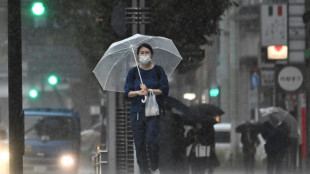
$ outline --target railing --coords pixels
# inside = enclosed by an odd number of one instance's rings
[[[94,170],[95,174],[102,174],[107,173],[108,157],[108,149],[107,151],[106,146],[98,146],[97,148],[97,152],[95,154],[92,158],[93,166],[94,164]]]

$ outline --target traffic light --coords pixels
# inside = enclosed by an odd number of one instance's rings
[[[50,75],[47,80],[48,80],[49,85],[54,86],[58,84],[58,77],[55,75]]]
[[[29,90],[28,93],[29,97],[33,99],[37,98],[39,94],[38,90],[34,88],[33,88]]]
[[[211,88],[209,92],[210,97],[217,97],[219,94],[219,89],[217,88]]]
[[[31,7],[31,9],[32,13],[36,16],[40,16],[44,14],[45,10],[44,4],[41,2],[34,2]]]

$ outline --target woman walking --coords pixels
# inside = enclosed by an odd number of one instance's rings
[[[135,144],[137,161],[140,169],[140,174],[149,174],[150,172],[153,174],[159,174],[159,137],[160,128],[159,123],[160,115],[148,116],[145,115],[145,103],[141,102],[148,93],[153,92],[156,96],[156,100],[158,104],[159,108],[161,108],[164,102],[164,99],[168,96],[169,88],[168,83],[167,76],[163,68],[158,65],[153,64],[151,60],[154,53],[152,48],[150,45],[143,43],[137,48],[138,59],[140,63],[139,67],[134,67],[130,69],[127,75],[126,82],[124,87],[125,93],[125,97],[131,101],[130,110],[130,123],[133,134]],[[144,84],[142,84],[138,74],[138,70],[139,71],[143,80]]]

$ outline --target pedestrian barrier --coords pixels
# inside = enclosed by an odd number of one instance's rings
[[[102,174],[106,173],[105,171],[107,170],[108,160],[108,150],[107,150],[105,145],[101,146],[97,146],[97,151],[93,157],[92,156],[93,167],[94,165],[94,170],[95,174]]]

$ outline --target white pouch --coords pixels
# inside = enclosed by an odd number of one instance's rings
[[[145,116],[155,116],[159,115],[159,108],[156,100],[156,96],[154,94],[153,90],[150,90],[150,93],[148,97],[147,98],[145,106]]]
[[[206,146],[201,144],[197,144],[195,147],[195,156],[198,157],[209,157],[210,155],[210,146]]]

